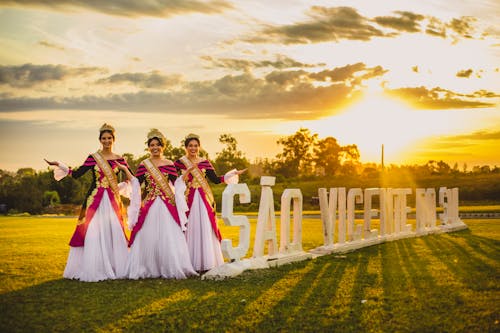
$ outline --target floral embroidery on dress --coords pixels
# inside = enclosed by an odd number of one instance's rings
[[[145,187],[147,195],[146,196],[143,202],[145,203],[149,201],[153,201],[156,197],[160,197],[163,201],[170,203],[171,205],[175,205],[175,202],[172,202],[172,201],[169,197],[165,196],[163,192],[156,184],[152,176],[148,173],[145,174],[146,180],[145,184],[146,183]]]

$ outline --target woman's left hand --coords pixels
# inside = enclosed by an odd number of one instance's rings
[[[128,170],[128,167],[125,165],[118,163],[117,162],[117,166],[120,170],[124,171]]]
[[[50,165],[53,166],[59,166],[59,162],[55,161],[48,161],[48,160],[44,158],[45,162]]]
[[[236,170],[236,174],[239,175],[247,171],[247,168],[246,168],[242,170]]]

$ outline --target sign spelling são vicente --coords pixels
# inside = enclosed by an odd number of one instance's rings
[[[207,279],[221,279],[238,275],[248,269],[266,268],[308,259],[327,254],[352,251],[364,247],[408,237],[416,237],[429,234],[455,231],[467,228],[466,224],[459,219],[458,188],[448,189],[444,186],[439,189],[437,202],[443,211],[439,216],[439,224],[437,217],[436,193],[434,188],[416,188],[415,193],[415,211],[416,225],[414,231],[412,225],[407,223],[408,213],[412,210],[407,205],[407,197],[413,194],[412,188],[351,188],[347,193],[344,187],[318,189],[324,244],[307,252],[302,249],[302,208],[303,198],[300,189],[285,189],[281,197],[281,209],[280,236],[278,244],[272,187],[275,183],[275,177],[263,176],[260,183],[262,187],[253,250],[253,257],[244,259],[248,251],[250,243],[250,223],[245,215],[233,215],[234,196],[238,194],[240,203],[251,203],[251,196],[247,184],[228,184],[222,194],[222,218],[225,225],[239,227],[238,247],[233,247],[231,239],[223,239],[221,245],[224,257],[230,261],[207,272],[202,278]],[[363,204],[363,224],[355,224],[355,204]],[[380,218],[379,229],[372,229],[371,220],[375,217]],[[374,195],[378,197],[379,209],[371,208]],[[290,237],[291,209],[293,212],[293,238]],[[267,244],[267,254],[264,252]]]

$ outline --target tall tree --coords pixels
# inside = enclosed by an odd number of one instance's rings
[[[242,151],[238,150],[237,144],[237,140],[230,134],[221,134],[218,141],[226,146],[222,150],[216,154],[216,158],[214,161],[214,166],[217,172],[224,172],[228,171],[232,169],[236,169],[241,170],[249,167],[249,162]],[[246,179],[249,175],[245,173],[241,175],[242,180]]]
[[[343,164],[347,164],[351,165],[356,163],[359,159],[360,156],[359,151],[356,145],[351,145],[341,146],[334,137],[326,137],[325,139],[319,140],[314,150],[315,155],[314,159],[316,167],[316,172],[328,175],[333,175],[339,172]]]
[[[313,164],[314,160],[314,148],[317,142],[317,134],[311,134],[310,130],[305,128],[300,128],[295,134],[281,138],[277,142],[278,144],[283,146],[283,152],[277,155],[276,171],[286,177],[296,177],[300,175],[304,176],[311,174],[314,166]]]

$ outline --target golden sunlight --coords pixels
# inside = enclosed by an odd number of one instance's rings
[[[406,150],[415,143],[431,136],[442,134],[448,134],[460,132],[466,129],[467,123],[464,119],[463,114],[455,111],[431,111],[411,109],[408,105],[398,101],[380,92],[369,89],[360,101],[348,108],[340,114],[316,121],[311,121],[308,127],[313,132],[318,133],[320,137],[332,136],[338,139],[341,145],[356,144],[360,151],[362,162],[380,162],[382,144],[384,144],[385,161],[389,163],[406,163],[402,158],[410,155]]]

